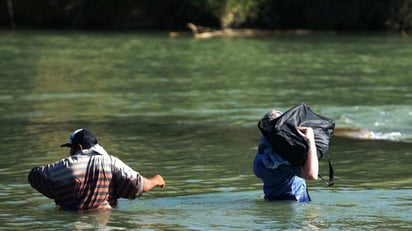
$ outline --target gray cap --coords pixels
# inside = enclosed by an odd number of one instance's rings
[[[263,119],[267,119],[272,120],[277,118],[281,116],[283,113],[279,111],[275,110],[272,110],[268,112],[263,116]]]

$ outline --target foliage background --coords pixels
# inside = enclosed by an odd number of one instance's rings
[[[330,30],[398,30],[407,31],[411,29],[412,23],[412,0],[262,0],[157,0],[38,0],[0,0],[0,28],[36,29],[40,28],[55,29],[88,29],[111,30],[133,29],[140,30],[144,29],[167,30],[186,30],[186,23],[191,22],[199,25],[217,28],[249,28],[272,29],[297,29]]]

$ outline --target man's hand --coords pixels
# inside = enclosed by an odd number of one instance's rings
[[[158,174],[152,178],[155,182],[157,187],[164,188],[165,188],[165,182],[162,176]]]
[[[150,178],[146,178],[145,176],[144,181],[143,191],[146,192],[150,191],[152,188],[156,187],[165,188],[165,182],[162,176],[158,174],[153,177]]]
[[[301,127],[297,127],[297,131],[302,138],[309,144],[315,141],[314,137],[314,133],[312,128],[311,127],[307,127],[299,126]]]

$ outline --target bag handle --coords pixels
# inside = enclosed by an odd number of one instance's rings
[[[330,159],[329,155],[328,153],[328,157],[329,171],[329,180],[325,180],[320,174],[318,175],[327,185],[328,186],[333,186],[334,184],[334,172]]]

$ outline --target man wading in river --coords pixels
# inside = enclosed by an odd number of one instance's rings
[[[270,142],[263,136],[259,145],[258,150],[253,165],[254,174],[263,180],[263,188],[266,200],[290,200],[302,202],[308,202],[311,200],[307,189],[305,179],[310,180],[316,180],[318,176],[318,172],[319,168],[313,129],[309,127],[297,127],[296,129],[299,134],[308,144],[308,157],[303,166],[292,166],[289,162],[273,151]],[[267,113],[262,119],[273,120],[281,116],[282,112],[273,110]]]
[[[89,131],[85,129],[78,129],[71,134],[69,142],[60,146],[63,147],[70,147],[70,157],[66,158],[45,166],[33,168],[29,174],[28,180],[32,187],[44,195],[54,200],[57,205],[64,209],[80,211],[102,209],[109,209],[116,206],[118,198],[123,198],[134,199],[140,197],[142,193],[150,190],[155,187],[165,188],[165,182],[161,176],[157,175],[151,178],[144,177],[117,158],[108,154],[103,147],[98,144],[95,136]]]

